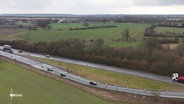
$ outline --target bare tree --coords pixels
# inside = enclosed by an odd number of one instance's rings
[[[130,36],[129,33],[129,29],[125,28],[121,33],[124,39],[125,37],[126,41],[127,43],[128,41]]]

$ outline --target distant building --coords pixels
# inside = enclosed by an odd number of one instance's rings
[[[59,23],[63,23],[63,21],[65,20],[61,19],[57,22]]]

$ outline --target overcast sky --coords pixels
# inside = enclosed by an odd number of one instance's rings
[[[0,14],[13,13],[49,13],[68,14],[184,14],[184,0],[0,0]]]

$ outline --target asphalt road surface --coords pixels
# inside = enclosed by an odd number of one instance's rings
[[[90,82],[90,80],[67,72],[63,69],[41,62],[37,61],[21,56],[14,54],[9,53],[2,51],[0,51],[0,55],[10,59],[24,63],[38,69],[49,72],[55,75],[60,76],[63,78],[65,78],[82,84],[86,85],[103,89],[116,91],[129,93],[134,94],[144,95],[149,96],[154,96],[156,95],[161,97],[176,98],[184,98],[184,93],[182,92],[162,92],[152,91],[136,89],[129,88],[120,86],[112,85],[111,85],[104,83],[97,82],[97,85],[92,85],[88,82]],[[111,69],[113,71],[111,68],[116,69],[114,70],[119,71],[121,72],[119,68],[110,67],[101,65],[98,65],[98,68],[104,66],[102,67],[107,69],[105,70]],[[87,63],[79,61],[78,62],[78,63],[85,64],[87,64],[87,66],[93,66],[93,68],[96,64]],[[27,53],[23,52],[22,54],[26,54],[32,56],[39,55],[37,54]],[[37,57],[45,57],[44,55],[40,55]],[[62,60],[59,58],[54,58],[52,59],[57,59]],[[61,74],[67,75],[65,76],[61,76]],[[15,50],[14,50],[15,53],[19,52]],[[139,73],[134,74],[137,75],[141,73]],[[67,59],[61,59],[64,60],[69,60]],[[47,70],[49,69],[53,71],[51,71]],[[72,62],[74,61],[72,60],[71,60]],[[163,79],[165,78],[164,76]]]

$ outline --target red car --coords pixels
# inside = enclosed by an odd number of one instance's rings
[[[180,76],[179,75],[178,80],[183,81],[184,81],[184,76]]]

